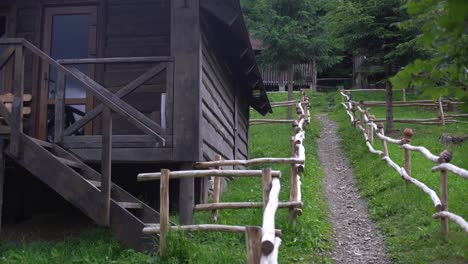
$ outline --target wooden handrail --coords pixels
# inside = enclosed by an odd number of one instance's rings
[[[217,161],[199,162],[195,163],[193,167],[200,169],[206,169],[211,167],[226,166],[251,166],[261,164],[304,164],[304,159],[296,158],[256,158],[258,159],[244,160],[221,160]]]
[[[123,57],[101,58],[90,58],[68,59],[60,59],[56,61],[63,65],[91,64],[103,64],[126,63],[143,63],[166,62],[173,62],[175,57],[169,56],[151,56],[147,57]]]
[[[172,171],[170,174],[170,179],[191,178],[200,178],[213,176],[224,177],[262,177],[262,170],[193,170],[191,171]],[[138,181],[142,181],[159,180],[161,177],[162,172],[158,172],[154,173],[142,173],[137,176]],[[281,171],[272,171],[273,177],[281,177]]]
[[[157,137],[165,146],[165,140],[159,133],[165,130],[149,118],[125,102],[108,90],[100,85],[77,69],[76,68],[68,69],[62,65],[28,41],[24,39],[0,39],[0,45],[16,44],[21,44],[34,54],[49,64],[56,68],[58,72],[62,72],[69,77],[74,79],[106,106],[112,109],[116,113],[124,117],[129,122],[148,134]],[[12,125],[18,122],[12,122]]]

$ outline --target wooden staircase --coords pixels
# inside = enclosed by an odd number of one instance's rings
[[[5,153],[32,174],[50,187],[72,204],[97,223],[103,225],[107,225],[103,222],[102,197],[100,188],[101,184],[101,174],[84,163],[72,154],[55,144],[38,140],[22,134],[21,139],[21,155],[17,157],[11,153],[7,146]],[[111,192],[109,226],[114,236],[128,246],[139,251],[149,251],[155,247],[154,240],[150,237],[143,235],[143,228],[159,223],[159,213],[115,184],[111,184]]]

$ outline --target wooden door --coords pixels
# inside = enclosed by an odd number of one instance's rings
[[[97,7],[60,7],[46,8],[44,12],[43,31],[43,50],[55,59],[70,59],[77,58],[96,57],[96,39],[97,17]],[[41,79],[39,113],[38,138],[51,140],[53,139],[55,92],[55,87],[57,76],[57,70],[43,62],[41,69]],[[75,81],[70,78],[66,78],[65,91],[65,124],[66,126],[81,118],[85,112],[89,111],[92,107],[93,100],[86,90]],[[76,65],[78,69],[92,78],[94,77],[94,66],[90,65]],[[84,129],[77,132],[78,135],[88,134],[92,134],[92,125],[90,122]]]

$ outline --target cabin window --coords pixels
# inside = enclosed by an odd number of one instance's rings
[[[6,36],[7,21],[7,17],[4,15],[0,15],[0,38],[2,38]],[[0,72],[0,92],[4,93],[5,92],[4,85],[4,78],[5,66]],[[5,48],[5,46],[0,45],[0,54],[2,54]]]
[[[89,39],[90,15],[55,15],[52,20],[51,48],[50,55],[55,59],[87,58],[89,51]],[[66,82],[65,94],[66,98],[86,98],[86,90],[78,84],[75,80],[67,79]],[[55,86],[57,77],[57,73],[55,67],[50,67],[49,84],[49,98],[54,99],[56,92]],[[76,65],[77,68],[84,73],[87,73],[88,69],[87,65]]]

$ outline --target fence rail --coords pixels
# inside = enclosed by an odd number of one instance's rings
[[[449,171],[463,178],[468,179],[468,171],[450,163],[452,156],[451,151],[445,150],[438,156],[433,154],[426,148],[422,146],[413,146],[410,144],[413,134],[413,130],[409,128],[405,129],[403,139],[395,139],[385,136],[382,122],[375,124],[375,117],[369,114],[368,109],[363,109],[361,105],[351,100],[351,97],[342,91],[341,94],[344,100],[342,103],[351,121],[352,125],[360,129],[363,133],[367,147],[371,153],[379,155],[390,167],[394,168],[407,183],[412,183],[428,195],[431,199],[437,212],[432,217],[436,219],[441,219],[441,229],[444,234],[448,234],[448,219],[459,225],[464,231],[468,232],[468,222],[461,217],[448,211],[447,180],[447,172]],[[411,151],[419,152],[430,161],[440,164],[431,169],[432,172],[440,171],[441,186],[440,199],[436,192],[423,183],[410,176],[411,174]],[[405,152],[405,166],[401,167],[391,159],[388,152],[387,143],[399,145]],[[375,150],[373,146],[373,140],[374,130],[376,136],[381,140],[383,151]],[[356,110],[360,113],[358,119],[356,116]]]
[[[291,124],[294,132],[291,138],[291,158],[273,158],[269,157],[246,160],[222,160],[220,155],[216,155],[215,161],[198,162],[193,164],[194,168],[199,170],[171,171],[164,169],[159,172],[138,174],[137,181],[145,181],[160,180],[160,218],[159,225],[146,226],[142,232],[146,234],[159,234],[160,240],[160,255],[164,254],[166,250],[166,241],[168,230],[199,231],[235,232],[245,233],[246,237],[248,264],[266,263],[277,263],[281,231],[275,228],[276,211],[280,208],[288,208],[291,223],[295,223],[297,215],[302,215],[303,204],[301,194],[301,183],[300,178],[305,169],[305,149],[303,143],[305,138],[304,123],[310,123],[309,99],[303,91],[301,91],[301,101],[280,102],[274,105],[283,106],[296,105],[297,118],[293,120],[281,120],[263,119],[251,120],[251,124],[256,124],[270,122]],[[170,179],[191,178],[205,178],[214,176],[213,203],[199,204],[194,207],[194,211],[212,211],[212,222],[218,222],[218,210],[224,209],[263,208],[263,216],[262,227],[207,224],[175,226],[169,226],[169,183]],[[221,186],[221,177],[262,177],[263,202],[220,202]],[[286,164],[291,166],[291,188],[289,201],[279,202],[279,194],[281,190],[281,172],[265,168],[261,170],[224,170],[223,166],[242,166],[247,167],[255,165],[266,165],[269,164]]]

